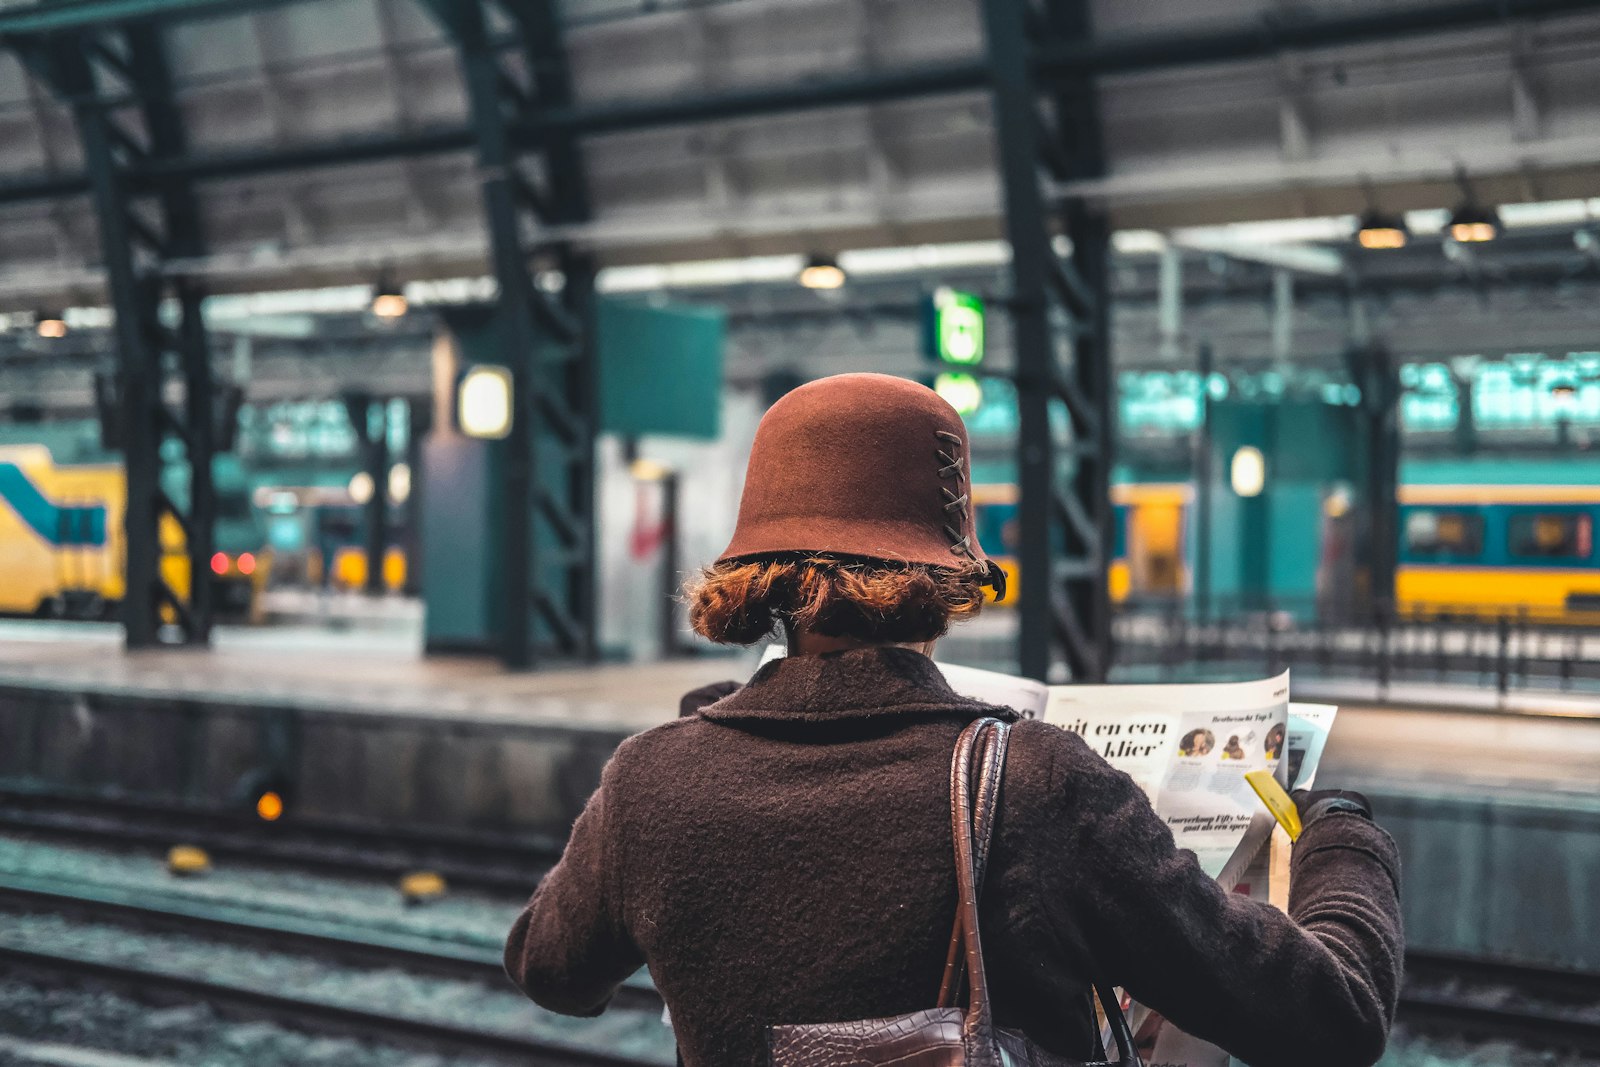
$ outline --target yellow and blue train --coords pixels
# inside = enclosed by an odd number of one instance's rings
[[[1112,486],[1114,547],[1107,577],[1113,602],[1122,603],[1132,598],[1175,598],[1187,588],[1188,566],[1185,558],[1187,513],[1192,496],[1192,486],[1180,483],[1138,483]],[[976,484],[972,492],[978,538],[986,553],[1006,571],[1009,588],[1018,588],[1016,555],[1020,533],[1017,523],[1018,490],[1016,484]]]
[[[1600,519],[1600,487],[1559,485],[1408,485],[1400,487],[1397,569],[1394,593],[1397,610],[1404,614],[1445,613],[1486,617],[1520,613],[1532,620],[1600,623],[1600,555],[1594,534]],[[1139,483],[1113,486],[1114,544],[1107,579],[1114,602],[1171,600],[1183,596],[1189,587],[1188,545],[1193,486],[1182,483]],[[973,493],[980,544],[1016,580],[1017,490],[1015,485],[975,485]]]
[[[1535,620],[1600,622],[1600,561],[1593,534],[1600,517],[1600,488],[1585,486],[1484,486],[1410,485],[1400,488],[1399,549],[1395,596],[1401,612],[1448,612],[1490,615],[1522,613]]]
[[[66,618],[112,618],[125,592],[125,547],[123,530],[127,493],[125,470],[117,463],[57,465],[49,448],[42,445],[0,445],[0,614]],[[219,617],[252,617],[267,576],[268,561],[251,533],[248,500],[243,501],[244,524],[238,522],[239,501],[219,498],[218,549],[211,560]],[[190,570],[181,526],[168,515],[160,523],[161,577],[179,598],[187,598],[190,587]],[[230,532],[246,541],[243,550],[227,551]]]

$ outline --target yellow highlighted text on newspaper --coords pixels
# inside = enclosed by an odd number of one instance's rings
[[[1303,828],[1298,811],[1292,799],[1269,770],[1256,770],[1245,774],[1245,779],[1252,787],[1268,810],[1287,833],[1291,841],[1297,840]]]

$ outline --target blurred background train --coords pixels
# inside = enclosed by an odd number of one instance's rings
[[[1580,484],[1405,485],[1400,488],[1395,606],[1400,613],[1513,614],[1543,621],[1600,622],[1600,557],[1593,534],[1600,515],[1600,486]],[[58,463],[46,444],[0,445],[0,614],[59,618],[112,619],[124,590],[122,528],[127,482],[115,462]],[[237,466],[217,471],[216,551],[211,560],[222,620],[261,621],[267,585],[338,591],[362,590],[368,581],[363,509],[339,474],[326,485],[252,485]],[[1186,482],[1134,482],[1113,486],[1114,542],[1107,580],[1113,601],[1131,608],[1173,606],[1194,593],[1194,486]],[[1017,487],[1004,483],[973,486],[979,541],[1017,585]],[[1324,500],[1315,588],[1341,590],[1361,584],[1360,567],[1349,556],[1356,539],[1349,527],[1349,498],[1333,493]],[[378,590],[399,593],[408,587],[405,514],[394,509]],[[170,520],[162,527],[163,577],[180,596],[188,595],[189,577],[182,531]],[[167,489],[181,500],[182,486]]]
[[[125,554],[123,522],[127,496],[126,477],[119,463],[58,464],[47,445],[0,445],[0,614],[54,618],[113,619],[125,588]],[[240,479],[220,476],[217,480],[216,550],[211,559],[219,619],[234,621],[259,619],[262,592],[269,578],[271,555],[263,549],[261,526]],[[162,546],[161,575],[173,592],[184,599],[190,588],[190,571],[182,529],[168,516],[159,528]],[[168,486],[168,494],[183,500],[182,487]]]
[[[1400,486],[1395,607],[1401,613],[1445,613],[1482,616],[1521,614],[1537,621],[1600,622],[1600,560],[1593,535],[1600,513],[1600,487],[1577,485],[1415,485]],[[1192,589],[1194,487],[1187,483],[1133,483],[1113,486],[1114,541],[1108,581],[1114,602],[1131,606],[1172,604],[1186,597]],[[976,485],[973,492],[980,544],[1016,579],[1017,527],[1016,485]],[[1325,508],[1317,588],[1335,587],[1355,569],[1344,552],[1355,541],[1337,527],[1347,516],[1349,499],[1334,495]]]

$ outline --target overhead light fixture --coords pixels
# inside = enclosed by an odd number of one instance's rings
[[[404,316],[409,309],[408,301],[400,287],[395,284],[386,272],[379,280],[375,287],[370,309],[376,317],[387,320],[393,320]]]
[[[1467,201],[1457,207],[1450,217],[1446,230],[1457,243],[1480,243],[1494,240],[1500,235],[1502,227],[1498,212],[1493,208],[1485,208],[1471,201]]]
[[[35,327],[37,335],[42,338],[57,339],[64,337],[69,331],[62,312],[52,310],[37,312]]]
[[[1462,194],[1462,201],[1452,213],[1445,229],[1457,243],[1480,243],[1495,240],[1500,234],[1502,226],[1498,211],[1492,207],[1485,207],[1479,203],[1463,167],[1458,166],[1454,175]]]
[[[837,289],[844,285],[846,278],[845,273],[834,258],[819,254],[815,254],[809,257],[799,276],[799,283],[806,288],[817,290],[828,290]]]
[[[633,460],[630,464],[630,476],[634,479],[640,481],[664,481],[673,474],[672,469],[659,461],[641,457]]]
[[[1368,209],[1361,217],[1358,225],[1357,238],[1361,247],[1376,250],[1398,249],[1404,247],[1409,238],[1409,230],[1403,216],[1398,214],[1387,214],[1374,207]]]

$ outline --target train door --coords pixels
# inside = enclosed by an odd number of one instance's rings
[[[1190,492],[1186,485],[1131,485],[1120,487],[1114,494],[1117,503],[1119,554],[1127,569],[1122,583],[1126,600],[1166,601],[1180,599],[1186,593],[1188,578],[1185,560],[1185,519]]]

